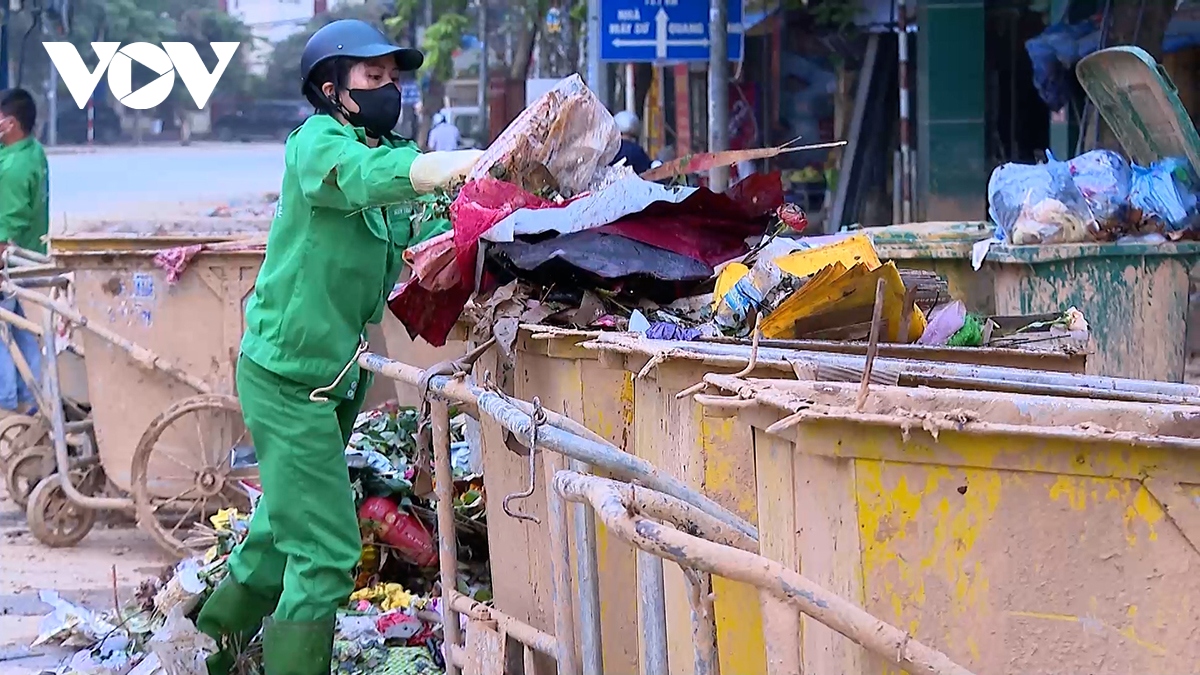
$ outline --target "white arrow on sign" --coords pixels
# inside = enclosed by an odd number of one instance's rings
[[[663,60],[667,58],[669,47],[709,47],[711,43],[709,39],[678,39],[672,40],[668,38],[669,14],[661,7],[656,15],[656,35],[654,40],[634,40],[619,38],[614,39],[612,43],[616,48],[629,47],[644,47],[653,46],[656,50],[656,58]],[[728,30],[731,35],[742,32],[741,23],[729,25]]]

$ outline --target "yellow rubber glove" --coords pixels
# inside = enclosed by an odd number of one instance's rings
[[[480,150],[453,151],[433,152],[420,155],[411,165],[410,179],[414,189],[418,194],[428,194],[438,189],[446,189],[455,179],[464,179],[483,154]]]

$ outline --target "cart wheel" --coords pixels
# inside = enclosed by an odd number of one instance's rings
[[[200,395],[176,402],[156,418],[142,435],[132,461],[131,483],[139,524],[165,549],[180,557],[204,550],[213,543],[212,536],[194,536],[193,526],[218,509],[233,506],[246,509],[250,501],[238,481],[256,476],[256,470],[232,470],[233,450],[249,440],[237,398],[224,395]],[[151,483],[161,486],[169,483],[173,487],[151,490]],[[164,492],[175,494],[164,498]]]
[[[41,480],[56,471],[54,452],[49,446],[37,445],[24,451],[9,463],[6,475],[7,488],[10,499],[20,507],[25,509],[30,494]]]
[[[57,473],[53,473],[40,481],[30,495],[26,513],[29,529],[38,541],[51,548],[62,548],[74,546],[88,534],[96,522],[98,512],[71,501],[62,487]],[[100,468],[95,465],[90,467],[72,470],[71,479],[76,488],[86,495],[92,495],[104,478]]]
[[[0,466],[7,466],[8,462],[27,448],[46,440],[50,429],[42,418],[23,415],[12,415],[0,420]]]

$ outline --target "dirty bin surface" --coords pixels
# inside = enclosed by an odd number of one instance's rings
[[[1107,376],[1181,382],[1184,374],[1189,286],[1188,273],[1200,255],[1200,241],[1152,244],[1071,244],[1028,246],[992,245],[983,267],[994,278],[996,311],[1002,315],[1060,313],[1073,306],[1083,313],[1088,322],[1096,350],[1088,360],[1089,373]]]

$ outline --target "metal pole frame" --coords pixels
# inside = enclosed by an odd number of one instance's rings
[[[459,611],[477,620],[490,620],[523,645],[526,669],[533,665],[535,651],[554,654],[560,675],[580,675],[577,658],[566,501],[591,508],[610,533],[637,547],[641,672],[656,675],[667,671],[667,643],[663,560],[679,563],[689,587],[695,674],[719,675],[711,585],[711,574],[757,586],[764,603],[791,615],[802,612],[884,658],[911,671],[940,675],[973,675],[949,657],[782,565],[757,554],[757,532],[740,518],[658,473],[651,464],[626,455],[619,449],[558,427],[570,425],[534,403],[534,413],[526,412],[506,398],[445,375],[429,380],[429,394],[442,400],[432,401],[440,566],[442,574],[446,672],[458,675],[462,651]],[[457,592],[457,559],[447,398],[457,399],[477,415],[487,415],[534,447],[551,451],[543,454],[543,470],[550,479],[546,492],[551,546],[555,636],[549,636],[492,608],[484,608]],[[360,367],[415,386],[424,379],[422,370],[367,352],[359,357]],[[572,465],[591,464],[645,484],[657,483],[681,494],[677,495],[563,469],[565,456],[575,461]],[[56,449],[65,450],[61,408],[55,423]],[[584,662],[599,658],[599,642],[583,643]],[[594,611],[598,622],[598,604],[589,608],[588,593],[581,593],[581,620]],[[47,313],[47,331],[52,327],[53,312]]]

